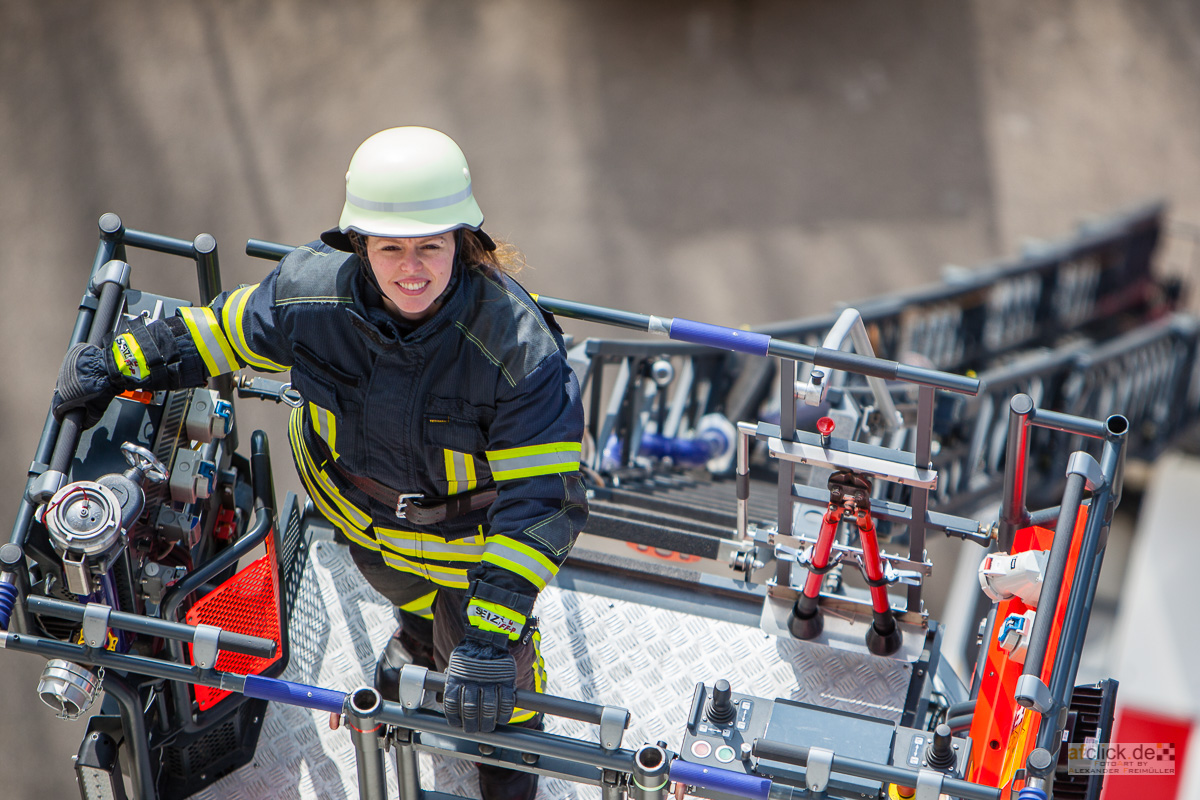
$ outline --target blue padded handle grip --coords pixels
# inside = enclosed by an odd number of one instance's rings
[[[674,317],[671,323],[669,334],[670,339],[705,345],[722,349],[762,356],[767,356],[771,339],[768,335]]]
[[[685,784],[718,791],[756,800],[767,800],[772,784],[770,779],[677,759],[672,762],[670,770],[670,780]]]
[[[254,675],[246,676],[244,694],[250,697],[333,712],[340,713],[343,709],[347,693],[313,686]]]

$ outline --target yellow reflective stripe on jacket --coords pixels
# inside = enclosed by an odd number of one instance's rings
[[[303,441],[303,414],[301,409],[294,409],[289,416],[289,437],[292,441],[302,476],[307,474],[309,481],[341,510],[341,514],[331,511],[336,516],[345,516],[351,524],[361,531],[365,531],[371,524],[371,517],[349,501],[345,499],[329,477],[327,473],[317,467]],[[371,549],[378,549],[377,543]],[[310,495],[314,493],[310,486]]]
[[[506,635],[509,639],[514,641],[518,639],[526,623],[526,617],[522,614],[499,604],[477,598],[472,598],[467,607],[467,619],[471,626],[487,632],[497,632]]]
[[[260,284],[238,288],[227,299],[222,309],[222,318],[232,347],[248,365],[261,370],[274,372],[285,371],[287,367],[279,364],[251,350],[247,341],[242,317],[250,297]]]
[[[183,307],[178,310],[187,327],[211,377],[236,371],[239,367],[236,356],[213,311],[206,307]]]
[[[376,525],[375,531],[380,540],[396,553],[415,558],[478,563],[484,553],[486,544],[481,532],[458,539],[448,540],[436,534],[386,528]]]
[[[452,495],[473,490],[478,484],[473,455],[446,449],[444,453],[445,466],[448,486],[448,494]]]
[[[445,587],[459,589],[465,589],[470,586],[466,576],[466,569],[459,569],[432,564],[411,561],[394,552],[389,547],[385,546],[379,549],[383,559],[388,566],[401,571],[417,575]]]
[[[487,451],[487,457],[494,479],[498,481],[575,471],[579,469],[581,453],[581,445],[577,442],[556,442],[546,444],[528,446],[496,451]]]
[[[341,458],[336,449],[336,418],[333,413],[316,405],[310,401],[308,404],[314,430],[327,444],[331,454],[335,460]]]
[[[438,590],[435,589],[427,594],[408,603],[402,605],[398,607],[401,611],[409,613],[422,618],[432,620],[434,617],[433,608],[436,598]]]
[[[545,556],[530,546],[505,536],[499,535],[488,538],[488,547],[482,558],[482,562],[493,564],[523,577],[541,591],[556,574],[559,568]]]
[[[133,334],[129,333],[124,333],[114,338],[112,345],[112,353],[120,373],[137,381],[141,381],[148,377],[150,371],[144,353]]]

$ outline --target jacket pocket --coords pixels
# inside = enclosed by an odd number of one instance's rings
[[[306,410],[313,429],[326,444],[334,459],[340,459],[348,446],[352,445],[342,424],[348,413],[352,415],[358,406],[355,395],[359,379],[321,362],[305,350],[296,346],[295,352],[296,356],[291,373],[292,383],[306,402]]]
[[[483,455],[487,442],[486,429],[493,416],[490,409],[477,407],[456,399],[447,399],[430,396],[427,400],[424,418],[424,439],[430,461],[431,474],[437,478],[439,486],[449,495],[473,490],[490,480],[490,471]]]

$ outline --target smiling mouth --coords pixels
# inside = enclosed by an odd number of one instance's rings
[[[426,288],[431,281],[425,280],[420,281],[397,281],[393,284],[398,287],[403,294],[407,296],[415,296],[421,294]]]

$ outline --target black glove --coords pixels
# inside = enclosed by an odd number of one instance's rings
[[[498,723],[507,723],[511,718],[515,704],[516,663],[514,658],[507,650],[473,637],[469,634],[452,652],[446,670],[446,681],[443,698],[444,711],[448,723],[468,733],[493,731]]]
[[[79,342],[68,351],[61,366],[52,402],[52,410],[55,417],[61,422],[66,413],[77,408],[85,408],[83,424],[85,428],[92,426],[100,419],[110,402],[120,391],[110,379],[103,350],[93,345]]]

